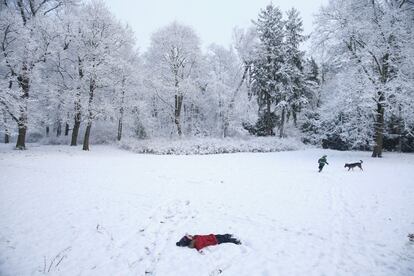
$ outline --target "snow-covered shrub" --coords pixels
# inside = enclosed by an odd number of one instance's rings
[[[244,138],[233,138],[229,139],[207,138],[177,139],[155,139],[147,140],[125,139],[120,142],[119,146],[124,149],[139,153],[164,154],[189,155],[196,154],[217,154],[226,153],[249,152],[271,152],[295,150],[304,148],[305,146],[299,139],[289,138],[280,139],[273,137],[248,137]]]

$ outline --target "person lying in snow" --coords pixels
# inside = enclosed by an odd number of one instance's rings
[[[199,251],[205,247],[213,245],[215,245],[223,243],[233,243],[239,245],[241,244],[240,240],[239,240],[235,238],[230,234],[218,235],[211,234],[209,235],[186,235],[177,242],[176,245],[182,247],[196,248]]]

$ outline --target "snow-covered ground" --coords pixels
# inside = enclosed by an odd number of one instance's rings
[[[386,153],[382,159],[371,159],[370,153],[311,150],[271,153],[245,153],[197,156],[164,156],[135,154],[109,146],[95,146],[90,153],[65,146],[50,146],[32,147],[26,151],[16,151],[1,145],[0,150],[0,275],[218,275],[260,275],[414,275],[414,243],[408,241],[407,234],[414,232],[414,155]],[[176,247],[174,243],[186,234],[233,233],[243,241],[242,245],[225,244],[206,248],[203,255],[193,249]],[[359,169],[349,172],[343,167],[344,162],[364,160],[362,173]],[[324,153],[328,154],[329,165],[319,175],[316,160]]]

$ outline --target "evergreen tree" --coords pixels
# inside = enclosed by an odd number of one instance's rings
[[[279,128],[279,136],[284,137],[284,130],[285,120],[292,115],[295,126],[297,125],[297,115],[302,109],[303,105],[307,103],[307,100],[305,96],[305,86],[306,86],[304,74],[303,75],[304,52],[299,49],[301,43],[307,39],[303,34],[303,24],[298,11],[293,8],[286,13],[288,17],[285,24],[285,34],[284,53],[285,61],[281,69],[283,80],[283,89],[278,91],[277,99],[278,105],[276,106],[277,110],[280,110],[281,116]]]
[[[259,13],[258,21],[254,23],[256,27],[260,43],[257,48],[256,58],[253,64],[251,73],[253,82],[252,88],[254,93],[257,97],[259,108],[259,120],[263,128],[261,132],[265,135],[274,135],[275,120],[274,107],[281,103],[280,92],[282,88],[282,84],[283,76],[281,71],[284,61],[283,41],[284,39],[284,23],[280,9],[271,4]]]
[[[320,106],[320,88],[322,81],[320,75],[320,70],[318,65],[312,56],[311,58],[305,61],[304,70],[304,75],[306,84],[305,91],[305,96],[308,100],[309,106],[312,110]]]

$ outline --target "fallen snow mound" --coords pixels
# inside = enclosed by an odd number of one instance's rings
[[[207,138],[185,139],[170,140],[164,139],[139,140],[131,139],[122,140],[119,144],[121,148],[138,153],[146,153],[164,155],[192,155],[219,154],[226,153],[249,152],[271,152],[288,151],[304,149],[306,147],[300,140],[292,138],[285,138],[281,139],[273,137],[255,137],[251,138],[233,138],[229,139]]]

